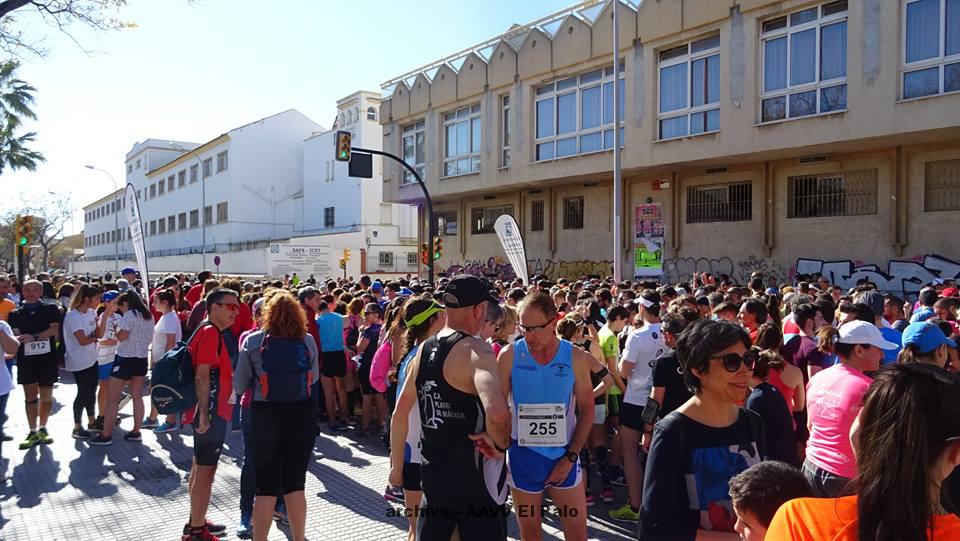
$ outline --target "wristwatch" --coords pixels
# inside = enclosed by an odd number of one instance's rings
[[[568,450],[564,455],[571,463],[576,463],[579,457],[578,453],[571,451]]]

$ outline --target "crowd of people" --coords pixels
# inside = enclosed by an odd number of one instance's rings
[[[305,475],[321,432],[379,438],[391,455],[385,498],[402,506],[410,540],[505,540],[511,514],[524,540],[541,539],[544,512],[555,513],[567,540],[587,539],[587,509],[599,500],[614,506],[608,518],[632,525],[639,540],[887,540],[960,539],[960,388],[958,351],[960,296],[952,279],[926,284],[911,303],[864,281],[847,291],[822,276],[798,276],[788,285],[757,272],[742,286],[729,277],[697,273],[679,285],[605,278],[504,280],[459,275],[428,283],[409,276],[392,280],[315,279],[249,280],[175,274],[148,283],[131,267],[118,276],[39,276],[21,283],[0,274],[0,340],[8,370],[0,370],[0,435],[10,390],[22,384],[29,432],[18,447],[22,450],[54,441],[47,425],[61,368],[71,373],[75,388],[72,437],[94,446],[112,445],[118,425],[128,445],[141,441],[144,433],[192,432],[194,460],[189,483],[190,505],[183,541],[213,541],[227,529],[205,518],[222,447],[229,430],[241,430],[244,445],[237,536],[265,541],[273,519],[288,524],[294,540],[303,540],[306,518]],[[187,352],[195,372],[196,406],[164,415],[149,402],[151,368],[160,360]],[[133,403],[132,427],[123,426],[118,411]],[[626,499],[617,502],[615,486],[626,486]]]

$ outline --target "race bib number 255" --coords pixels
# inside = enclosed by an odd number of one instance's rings
[[[49,340],[45,339],[36,341],[28,342],[24,344],[24,352],[25,356],[32,356],[48,354],[51,350]]]
[[[518,404],[518,445],[529,447],[562,447],[567,445],[566,416],[565,405],[557,403],[558,404]]]

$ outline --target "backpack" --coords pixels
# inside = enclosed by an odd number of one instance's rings
[[[310,398],[314,378],[311,359],[304,340],[274,338],[265,334],[260,350],[261,364],[262,369],[258,375],[262,395],[267,402],[298,402]],[[306,338],[311,338],[308,334]]]
[[[160,414],[178,414],[195,407],[197,403],[192,356],[189,350],[189,345],[200,330],[213,323],[207,322],[199,327],[188,340],[179,342],[176,346],[165,353],[161,359],[156,362],[152,370],[150,396],[152,404]],[[218,355],[222,352],[223,340],[221,335],[218,347]]]

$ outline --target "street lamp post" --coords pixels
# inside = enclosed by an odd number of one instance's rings
[[[120,209],[118,205],[114,209],[115,224],[114,235],[115,255],[114,259],[115,265],[115,272],[119,272],[119,252],[118,248],[119,242],[119,232],[118,217]],[[109,177],[113,184],[114,189],[113,198],[113,204],[116,205],[116,197],[118,190],[117,184],[115,179],[109,172],[104,169],[89,165],[85,165],[86,168],[91,170],[100,171]]]
[[[206,256],[206,215],[205,192],[205,179],[203,173],[203,163],[199,156],[194,156],[198,163],[198,175],[201,186],[201,213],[202,249],[201,264],[200,269],[203,270],[206,266],[205,258]],[[171,141],[169,144],[171,148],[186,153],[190,151],[177,143]]]

